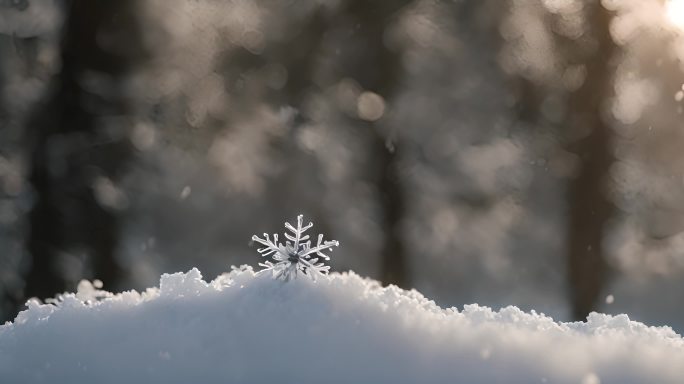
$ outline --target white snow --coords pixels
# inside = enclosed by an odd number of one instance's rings
[[[161,276],[160,288],[112,294],[96,288],[101,284],[80,283],[78,293],[63,294],[53,305],[34,302],[11,323],[0,326],[0,383],[355,383],[681,383],[684,379],[684,340],[667,327],[649,327],[623,316],[592,314],[585,323],[559,323],[546,316],[509,307],[497,311],[471,304],[462,310],[440,308],[416,291],[405,291],[395,287],[381,288],[378,283],[351,273],[333,273],[313,281],[305,276],[286,282],[273,279],[270,273],[255,274],[250,267],[242,267],[206,283],[198,270]]]

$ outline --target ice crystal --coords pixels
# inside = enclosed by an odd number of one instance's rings
[[[281,278],[287,281],[294,277],[300,272],[314,279],[320,274],[327,274],[330,268],[322,262],[331,258],[323,252],[328,251],[332,252],[332,248],[339,245],[339,242],[334,240],[328,241],[323,241],[323,235],[319,233],[316,245],[312,247],[309,235],[303,234],[314,225],[310,222],[303,227],[303,215],[298,215],[296,228],[286,221],[285,228],[292,233],[284,233],[284,237],[288,240],[283,244],[278,242],[278,234],[273,234],[272,241],[269,235],[265,232],[263,239],[255,235],[251,238],[265,247],[257,249],[261,256],[273,259],[258,264],[264,267],[263,271],[272,271],[273,277],[277,279]]]

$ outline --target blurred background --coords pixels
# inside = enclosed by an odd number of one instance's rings
[[[351,270],[389,284],[416,289],[443,306],[478,303],[495,307],[515,305],[566,320],[583,320],[589,312],[628,313],[631,318],[684,331],[684,129],[684,0],[63,0],[0,0],[0,321],[11,320],[29,297],[47,298],[75,289],[80,279],[100,279],[108,291],[139,289],[156,285],[160,274],[198,267],[209,280],[239,264],[256,265],[260,260],[250,235],[279,231],[300,212],[315,223],[314,231],[341,242],[332,259],[333,271]]]

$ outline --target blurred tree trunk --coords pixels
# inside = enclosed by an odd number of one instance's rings
[[[570,181],[568,196],[569,217],[568,230],[567,268],[571,292],[572,314],[575,320],[585,320],[587,315],[596,308],[607,278],[607,264],[603,249],[603,242],[605,226],[612,214],[613,207],[607,196],[609,169],[612,163],[611,128],[606,122],[605,105],[612,93],[613,70],[612,61],[616,48],[609,31],[611,14],[598,3],[590,3],[586,3],[589,26],[596,45],[592,55],[585,61],[586,77],[582,86],[571,95],[571,129],[582,132],[586,129],[587,135],[572,145],[570,149],[579,157],[580,163],[577,176]]]
[[[357,82],[364,90],[375,92],[389,102],[399,86],[403,70],[399,54],[384,45],[385,29],[400,9],[412,0],[346,0],[337,12],[329,14],[322,11],[316,13],[304,29],[293,46],[283,47],[281,60],[287,67],[289,76],[284,91],[288,104],[300,107],[308,91],[315,83],[311,77],[316,64],[317,55],[324,47],[326,34],[339,30],[350,31],[342,45],[345,49],[336,59],[336,67],[340,79],[349,78]],[[407,262],[399,228],[405,209],[403,190],[400,180],[398,161],[398,149],[402,146],[384,130],[381,121],[366,121],[354,118],[354,125],[359,127],[360,134],[368,137],[372,153],[369,157],[369,171],[373,173],[371,177],[377,188],[380,205],[383,234],[380,267],[380,280],[386,285],[391,283],[405,288],[410,286]]]
[[[112,131],[104,128],[102,123],[105,118],[125,118],[130,109],[122,86],[123,78],[144,55],[136,19],[136,0],[75,0],[66,2],[67,15],[61,42],[61,71],[51,80],[50,89],[43,103],[35,110],[27,129],[31,146],[31,166],[29,179],[33,189],[34,205],[29,215],[30,234],[26,245],[31,259],[24,292],[25,299],[30,297],[47,298],[72,287],[67,286],[70,281],[65,275],[64,255],[84,251],[88,255],[94,278],[101,279],[108,286],[116,285],[123,271],[114,257],[119,237],[119,222],[116,210],[98,200],[98,183],[116,180],[123,172],[133,153],[125,127],[115,126]]]
[[[405,213],[405,199],[398,160],[401,147],[398,136],[383,129],[382,120],[365,122],[372,134],[373,159],[377,167],[377,185],[382,211],[382,225],[385,231],[381,253],[380,280],[384,285],[393,284],[403,288],[410,288],[409,268],[400,228],[401,220]],[[400,54],[386,46],[384,40],[386,28],[398,12],[411,1],[407,0],[393,1],[375,1],[355,0],[348,3],[347,12],[357,23],[357,33],[363,40],[364,54],[359,56],[359,60],[352,64],[350,74],[364,89],[381,95],[389,106],[400,84],[403,71]]]
[[[402,242],[401,227],[401,220],[405,213],[405,199],[398,166],[398,143],[392,143],[393,151],[388,150],[387,138],[377,137],[375,142],[379,157],[380,173],[380,181],[378,187],[383,209],[385,234],[381,256],[380,280],[384,285],[393,284],[406,289],[411,289],[411,283],[405,250]]]
[[[587,72],[581,88],[569,93],[567,117],[561,125],[562,135],[572,138],[566,145],[566,150],[575,154],[579,160],[576,174],[569,181],[566,198],[568,210],[566,241],[566,265],[571,312],[575,321],[585,320],[588,314],[595,309],[607,279],[608,270],[603,249],[604,228],[613,211],[613,207],[607,196],[609,169],[613,161],[611,141],[612,134],[610,125],[606,123],[605,105],[612,93],[612,84],[614,69],[611,62],[616,49],[609,30],[611,15],[599,2],[588,1],[584,3],[588,27],[585,33],[586,38],[572,40],[557,34],[556,41],[564,55],[561,59],[570,64],[584,66]],[[521,120],[535,123],[543,119],[540,112],[547,91],[542,86],[523,78],[517,78],[514,85],[518,92],[518,116]]]

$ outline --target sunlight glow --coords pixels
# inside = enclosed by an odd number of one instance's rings
[[[680,28],[684,28],[684,0],[668,0],[666,4],[666,13],[668,18],[672,24]]]

